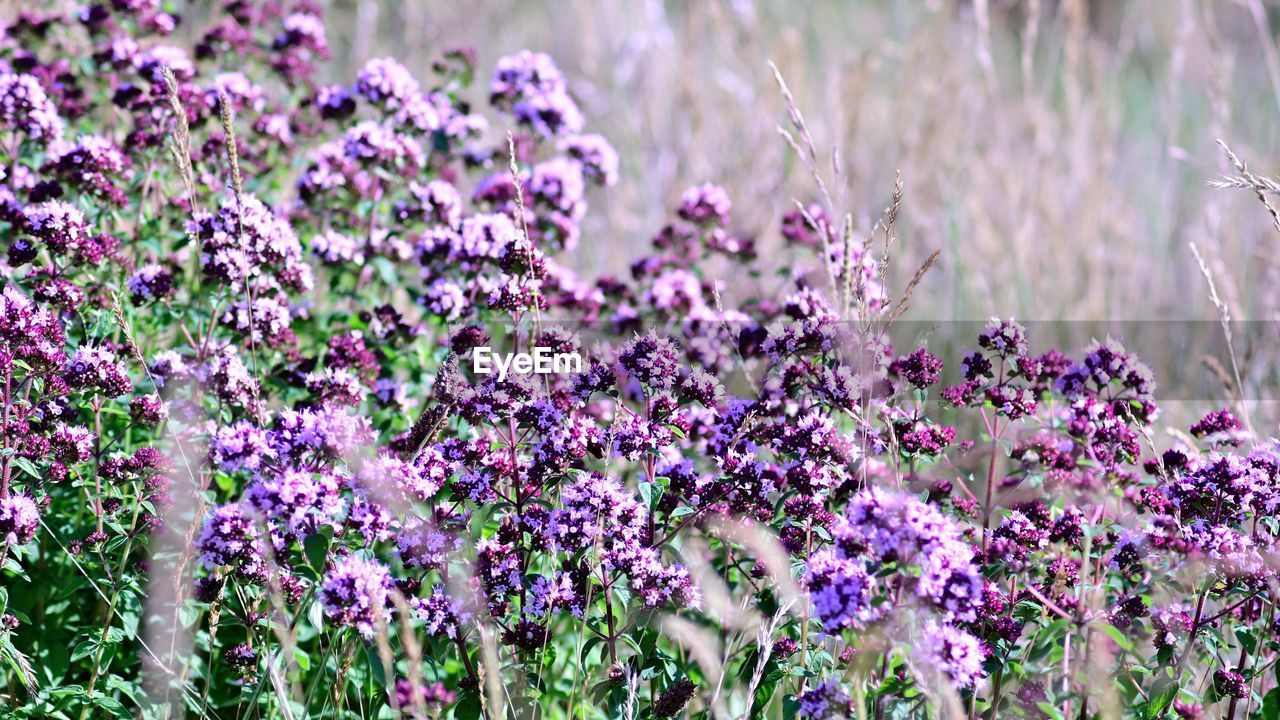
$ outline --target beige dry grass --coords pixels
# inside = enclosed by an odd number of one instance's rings
[[[815,189],[775,132],[786,116],[767,62],[777,63],[823,148],[842,147],[849,202],[868,231],[893,191],[894,171],[900,168],[908,186],[894,279],[899,288],[934,249],[942,251],[940,265],[918,289],[911,315],[933,319],[981,319],[997,312],[1029,319],[1209,319],[1217,316],[1204,294],[1187,242],[1195,241],[1231,286],[1222,289],[1237,318],[1272,318],[1277,304],[1270,289],[1276,239],[1268,218],[1246,195],[1215,192],[1207,181],[1231,170],[1214,141],[1224,137],[1263,174],[1279,154],[1274,19],[1262,0],[1062,0],[796,3],[779,0],[680,3],[610,0],[380,3],[373,0],[335,0],[328,12],[352,34],[334,39],[337,72],[352,73],[364,58],[389,52],[425,74],[435,51],[464,42],[477,48],[484,69],[502,54],[525,46],[550,51],[572,79],[594,127],[615,141],[623,155],[624,182],[593,216],[579,265],[618,272],[658,226],[683,186],[710,179],[731,189],[739,228],[759,232],[767,252],[779,253],[772,228],[795,196],[808,200]]]

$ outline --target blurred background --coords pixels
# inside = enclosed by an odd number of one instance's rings
[[[767,62],[774,61],[791,88],[822,153],[839,148],[850,206],[869,229],[888,200],[898,170],[907,190],[890,275],[899,291],[933,249],[943,253],[915,296],[912,317],[937,320],[984,319],[994,314],[1032,320],[1212,319],[1217,316],[1188,242],[1198,243],[1235,318],[1276,319],[1279,235],[1253,193],[1209,188],[1209,181],[1231,170],[1215,140],[1225,139],[1254,172],[1269,176],[1280,161],[1280,58],[1276,47],[1280,3],[1257,0],[880,0],[673,2],[658,0],[417,0],[409,2],[331,0],[328,10],[334,81],[348,82],[366,58],[392,53],[425,78],[437,52],[463,43],[477,49],[482,82],[499,56],[524,48],[548,51],[570,78],[592,130],[606,135],[620,150],[623,171],[620,185],[594,202],[578,267],[620,273],[646,246],[687,185],[708,180],[727,186],[734,200],[735,230],[758,238],[762,253],[781,266],[789,261],[777,240],[777,219],[798,201],[815,200],[813,182],[776,130],[786,123],[785,105]]]

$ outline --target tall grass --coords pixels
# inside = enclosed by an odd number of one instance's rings
[[[337,0],[328,12],[352,34],[334,40],[337,73],[347,76],[369,55],[395,54],[414,70],[425,70],[438,44],[471,43],[483,65],[512,47],[548,49],[578,82],[574,88],[597,127],[620,146],[624,181],[587,228],[580,264],[620,274],[681,188],[710,179],[730,189],[742,232],[760,232],[764,253],[783,253],[770,232],[798,187],[818,193],[773,130],[785,117],[768,62],[778,64],[822,147],[844,147],[849,203],[863,229],[869,231],[894,190],[885,169],[900,168],[911,189],[893,281],[900,288],[933,250],[942,250],[939,269],[918,289],[913,315],[933,320],[984,319],[997,311],[1028,319],[1183,319],[1216,317],[1215,309],[1195,287],[1200,273],[1186,243],[1194,240],[1231,285],[1222,289],[1237,319],[1270,319],[1276,310],[1272,230],[1247,197],[1214,193],[1205,179],[1231,171],[1214,141],[1227,137],[1244,157],[1275,158],[1280,129],[1274,71],[1274,17],[1260,0],[1063,0],[804,3],[765,0],[724,3],[590,2],[385,3]]]

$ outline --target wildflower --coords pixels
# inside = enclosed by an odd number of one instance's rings
[[[142,305],[148,302],[165,299],[173,292],[174,275],[170,269],[157,263],[149,263],[139,268],[126,282],[126,287],[130,294],[131,301],[136,305]]]
[[[356,101],[352,94],[345,88],[337,85],[324,85],[317,88],[316,95],[313,101],[322,117],[329,119],[340,119],[348,117],[356,111]]]
[[[284,286],[297,290],[307,290],[311,284],[310,272],[301,263],[303,258],[302,247],[292,228],[252,195],[245,194],[238,199],[234,195],[214,213],[201,212],[188,225],[188,230],[201,240],[201,266],[207,277],[240,286],[248,279],[271,276]]]
[[[355,88],[356,92],[371,103],[389,111],[394,111],[403,107],[412,98],[420,93],[419,83],[406,68],[393,58],[370,58],[358,73]]]
[[[115,354],[103,347],[81,346],[67,362],[63,370],[66,381],[72,387],[95,391],[112,398],[127,394],[132,391],[132,384],[128,377],[124,364],[118,361]]]
[[[55,457],[61,462],[72,465],[88,460],[93,455],[95,435],[86,428],[79,426],[70,426],[60,423],[56,426],[50,442]]]
[[[0,124],[9,131],[22,133],[31,139],[46,144],[60,140],[64,131],[64,124],[56,108],[37,79],[30,74],[0,73]]]
[[[322,406],[300,410],[285,409],[281,411],[274,422],[271,432],[272,446],[281,457],[301,458],[311,454],[325,458],[337,458],[346,456],[372,441],[372,429],[368,419],[330,406]]]
[[[722,187],[708,183],[687,189],[682,196],[678,213],[681,218],[702,225],[726,226],[729,221],[729,214],[732,204],[727,193]]]
[[[241,643],[227,649],[223,654],[223,660],[234,670],[245,675],[251,674],[257,665],[258,657],[254,650],[247,643]]]
[[[697,688],[696,684],[685,678],[668,686],[658,697],[654,702],[652,712],[653,718],[673,718],[679,716],[693,698]]]
[[[429,596],[414,603],[415,614],[421,619],[428,634],[432,636],[449,638],[455,640],[460,638],[464,628],[471,619],[471,614],[463,609],[461,604],[447,594],[443,588],[436,587]]]
[[[797,717],[807,720],[839,720],[853,716],[855,712],[854,703],[845,689],[836,680],[827,680],[806,689],[797,699]]]
[[[797,209],[790,210],[783,215],[781,223],[781,235],[790,244],[811,248],[818,248],[822,245],[821,234],[827,232],[829,225],[824,212],[820,206],[811,204],[803,210]]]
[[[612,186],[617,183],[619,162],[617,152],[607,140],[600,135],[588,134],[567,137],[561,140],[556,147],[581,165],[583,176],[595,184],[603,186]]]
[[[321,57],[328,57],[329,51],[325,29],[321,18],[310,12],[292,12],[282,20],[282,33],[276,37],[273,43],[273,49],[280,50],[299,48],[303,48],[315,53]]]
[[[132,177],[131,162],[128,156],[112,141],[100,135],[81,136],[75,145],[57,152],[45,165],[43,171],[85,191],[103,198],[121,208],[127,203],[127,197],[123,189],[116,184],[117,180],[129,181]]]
[[[1191,436],[1198,438],[1219,439],[1226,444],[1236,445],[1240,442],[1235,436],[1243,430],[1243,424],[1226,408],[1208,414],[1190,427]]]
[[[337,561],[324,576],[319,592],[319,598],[330,620],[339,627],[353,627],[366,639],[372,638],[377,631],[391,621],[391,613],[388,604],[392,581],[386,567],[375,561],[363,560],[353,555]]]
[[[244,497],[253,507],[266,518],[278,522],[288,533],[303,535],[313,533],[320,525],[333,524],[345,505],[340,493],[340,484],[330,472],[287,469],[282,471],[263,472],[246,491]]]
[[[946,675],[957,685],[963,687],[973,687],[984,673],[982,666],[985,656],[980,642],[970,634],[960,629],[929,620],[922,629],[921,638],[916,650],[917,655],[926,666],[938,670]]]
[[[661,337],[652,331],[648,334],[636,337],[618,353],[618,365],[636,380],[654,390],[667,390],[677,380],[679,364],[678,348],[669,338]]]
[[[243,577],[260,580],[265,578],[265,568],[261,543],[257,540],[252,518],[239,503],[231,503],[216,507],[209,513],[196,542],[196,548],[199,552],[201,564],[208,569],[213,570],[224,567],[230,567]]]
[[[874,577],[869,573],[865,562],[855,559],[839,557],[836,551],[824,548],[810,558],[805,581],[815,613],[827,631],[834,633],[846,628],[863,628],[881,616],[881,610],[872,603],[879,586]]]
[[[496,107],[509,112],[522,124],[527,125],[541,136],[578,133],[582,128],[583,120],[580,110],[569,95],[565,79],[550,57],[542,53],[524,51],[498,59],[490,85],[490,100]]]
[[[909,355],[896,359],[889,367],[889,373],[901,377],[915,387],[923,390],[937,383],[939,379],[943,365],[941,360],[923,347]]]
[[[1189,635],[1194,625],[1190,607],[1177,603],[1152,609],[1153,643],[1156,648],[1176,647],[1179,640]]]
[[[163,86],[164,82],[163,69],[168,68],[179,82],[188,82],[195,76],[195,67],[187,53],[182,49],[167,45],[157,45],[135,55],[133,63],[135,67],[142,76],[154,84]]]
[[[28,543],[34,538],[40,523],[40,515],[37,505],[30,496],[23,494],[11,494],[0,499],[0,534],[7,543],[21,545]]]
[[[26,232],[45,243],[52,254],[63,255],[77,248],[89,239],[90,231],[82,212],[74,206],[58,200],[51,200],[35,205],[29,206],[24,210],[23,219]]]
[[[424,720],[431,715],[421,716],[419,712],[423,707],[443,707],[453,704],[456,699],[456,693],[447,689],[443,683],[438,682],[420,685],[415,689],[413,683],[405,678],[398,678],[394,686],[394,692],[397,706],[405,717],[414,720]]]
[[[412,180],[407,189],[416,202],[415,213],[421,213],[427,224],[438,224],[456,230],[462,222],[462,198],[453,184],[438,179],[422,184]]]
[[[1213,672],[1213,679],[1214,689],[1221,695],[1234,698],[1244,698],[1248,696],[1249,690],[1249,684],[1241,673],[1233,671],[1220,669]]]
[[[405,565],[409,567],[432,569],[441,569],[447,564],[449,553],[461,550],[463,546],[463,539],[445,531],[438,524],[417,518],[411,518],[395,537],[397,553]]]
[[[135,396],[130,403],[131,417],[142,426],[151,427],[156,427],[163,423],[168,417],[168,407],[157,394]]]

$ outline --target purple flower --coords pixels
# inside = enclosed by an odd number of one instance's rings
[[[91,233],[82,212],[71,204],[57,200],[52,200],[28,207],[22,213],[26,232],[45,243],[52,254],[61,255],[77,249],[89,239]]]
[[[388,602],[393,582],[386,567],[375,561],[364,560],[353,555],[338,560],[324,576],[319,592],[319,598],[330,620],[339,627],[353,627],[366,639],[371,639],[380,626],[384,626],[392,620]]]
[[[130,293],[131,301],[136,305],[142,305],[148,302],[164,299],[173,292],[174,275],[170,269],[157,263],[149,263],[139,268],[126,282],[126,287]]]
[[[356,111],[356,102],[351,92],[342,86],[334,85],[323,85],[317,89],[314,102],[322,117],[331,119],[348,117]]]
[[[805,581],[815,613],[827,632],[834,633],[846,628],[863,628],[880,617],[882,613],[881,608],[873,604],[878,588],[877,580],[868,572],[866,561],[839,556],[836,550],[824,548],[813,555],[808,564]]]
[[[854,716],[855,706],[847,691],[836,680],[826,680],[807,689],[797,698],[797,717],[807,720],[844,720]]]
[[[114,142],[100,135],[87,135],[81,137],[74,146],[63,148],[47,161],[43,171],[87,192],[103,198],[115,205],[122,207],[127,203],[127,195],[117,184],[117,180],[126,183],[132,179],[131,160]]]
[[[215,508],[208,514],[196,543],[201,563],[206,569],[213,570],[224,567],[231,567],[242,577],[257,580],[265,579],[266,572],[262,543],[257,539],[252,517],[240,503],[229,503]]]
[[[710,183],[701,185],[688,188],[682,195],[678,213],[681,218],[702,225],[726,226],[729,222],[729,213],[733,204],[724,188]]]
[[[320,406],[301,410],[284,409],[280,412],[271,430],[272,446],[280,456],[297,459],[312,455],[330,459],[345,457],[373,442],[372,428],[368,419],[341,409],[325,406]]]
[[[416,518],[409,518],[395,538],[397,553],[407,567],[431,569],[441,569],[448,563],[449,552],[456,552],[462,549],[464,542],[462,538],[453,533],[447,532],[436,523]]]
[[[141,75],[154,84],[163,86],[164,80],[162,69],[166,67],[172,71],[175,77],[180,83],[189,81],[195,76],[195,67],[185,50],[167,45],[157,45],[137,54],[134,58],[134,65]]]
[[[457,469],[456,465],[445,458],[439,446],[434,444],[425,446],[411,464],[388,453],[381,453],[377,457],[362,464],[355,477],[356,487],[369,492],[372,496],[393,506],[402,505],[416,501],[425,502],[432,500]]]
[[[222,402],[236,407],[251,408],[256,405],[259,394],[258,383],[232,345],[226,345],[213,351],[213,356],[204,367],[199,369],[199,375],[210,382],[215,393]],[[171,356],[166,357],[171,360]]]
[[[365,264],[365,250],[364,243],[354,237],[330,229],[311,238],[311,253],[330,265]]]
[[[244,195],[239,203],[232,194],[216,213],[201,212],[188,225],[188,231],[201,239],[201,266],[206,276],[241,288],[248,278],[260,283],[269,277],[277,285],[300,291],[310,289],[312,282],[310,268],[305,264],[301,243],[288,223],[277,216],[253,195]]]
[[[68,426],[59,422],[50,438],[50,444],[57,459],[65,464],[72,465],[88,460],[93,455],[95,435],[86,428],[81,426]]]
[[[1239,438],[1233,437],[1243,431],[1243,424],[1226,408],[1205,415],[1201,420],[1191,426],[1190,432],[1193,437],[1208,439],[1234,445],[1239,444]]]
[[[1240,672],[1226,670],[1216,670],[1213,674],[1214,688],[1220,695],[1240,699],[1247,697],[1249,693],[1249,683]]]
[[[423,622],[428,635],[456,640],[460,637],[465,626],[471,622],[472,615],[464,609],[461,603],[449,596],[442,587],[436,587],[430,596],[422,599],[415,598],[413,602],[415,613]]]
[[[719,380],[713,375],[703,370],[695,368],[691,370],[681,379],[679,390],[681,396],[691,401],[695,401],[709,408],[716,408],[724,399],[724,389]]]
[[[990,351],[1003,358],[1021,360],[1027,357],[1028,345],[1025,328],[1012,319],[1005,321],[993,317],[978,338],[978,343],[981,348]]]
[[[822,244],[821,233],[827,232],[829,226],[824,212],[819,205],[811,204],[803,212],[798,209],[789,210],[782,217],[780,232],[782,236],[788,243],[810,248],[819,248]],[[815,229],[813,223],[817,223],[820,229]]]
[[[219,97],[226,97],[232,108],[237,111],[249,108],[259,112],[265,107],[265,101],[263,88],[253,82],[241,72],[224,72],[216,75],[211,86],[204,93],[205,104],[212,109],[217,109],[219,105]]]
[[[249,339],[252,344],[274,347],[291,344],[294,340],[295,336],[290,326],[292,318],[288,296],[283,293],[257,295],[254,299],[242,298],[231,302],[218,319],[221,324],[233,329],[242,336]]]
[[[67,362],[63,370],[67,384],[72,387],[95,391],[112,398],[127,394],[133,390],[124,363],[117,361],[116,354],[102,347],[81,346]]]
[[[925,389],[937,383],[940,377],[943,364],[941,360],[923,347],[909,355],[896,359],[889,367],[889,372],[902,378],[919,389]]]
[[[242,643],[225,650],[222,657],[229,667],[242,674],[250,674],[257,666],[258,656],[248,644]]]
[[[680,364],[679,349],[673,341],[650,331],[647,335],[637,336],[618,352],[618,365],[636,380],[653,390],[667,390],[677,381]]]
[[[37,78],[30,74],[0,73],[0,125],[12,132],[19,132],[34,140],[47,144],[61,139],[64,129],[64,124],[54,103],[49,99]]]
[[[614,479],[591,473],[561,490],[561,506],[553,511],[548,529],[551,540],[561,551],[574,552],[593,546],[608,527],[606,542],[634,546],[646,545],[644,536],[647,514],[642,506]]]
[[[315,53],[321,57],[328,57],[329,51],[326,34],[322,19],[312,12],[292,12],[284,18],[282,22],[283,32],[277,36],[273,44],[274,49],[281,50],[291,48],[302,48]]]
[[[579,133],[584,122],[580,110],[569,95],[566,81],[550,57],[542,53],[522,51],[499,59],[495,68],[490,85],[490,100],[498,108],[510,112],[520,123],[528,126],[540,135],[547,136]]]
[[[168,405],[156,394],[135,396],[130,403],[131,417],[142,426],[149,427],[156,427],[163,423],[168,417]]]
[[[965,540],[961,528],[932,505],[927,504],[910,495],[890,493],[872,487],[855,494],[847,505],[843,522],[831,530],[841,557],[866,558],[878,563],[894,562],[901,573],[907,573],[902,579],[920,599],[927,601],[948,619],[971,621],[975,619],[983,588],[982,576],[974,560],[974,550]]]
[[[421,213],[428,224],[438,224],[455,229],[460,227],[462,219],[462,198],[455,186],[445,181],[436,179],[423,184],[414,181],[409,184],[408,191],[416,202],[417,211]]]
[[[1239,522],[1244,519],[1259,483],[1261,473],[1244,458],[1234,454],[1223,455],[1215,452],[1203,457],[1197,467],[1184,474],[1174,478],[1165,488],[1167,494],[1180,511],[1184,519],[1201,519],[1213,522]]]
[[[344,502],[340,494],[341,486],[335,477],[327,472],[288,469],[281,471],[265,472],[245,491],[245,499],[266,518],[278,522],[289,534],[308,534],[321,525],[333,524],[344,508]]]
[[[366,394],[359,377],[349,369],[329,367],[323,370],[309,373],[303,379],[306,388],[317,401],[329,404],[354,407],[360,405]]]
[[[560,151],[565,153],[581,165],[583,175],[593,183],[603,186],[612,186],[617,183],[619,159],[616,150],[604,137],[594,134],[567,136],[556,145]]]
[[[425,720],[436,715],[429,712],[425,716],[420,713],[427,707],[443,707],[453,704],[457,697],[456,693],[448,689],[440,682],[418,686],[415,694],[413,682],[406,678],[400,678],[395,682],[394,690],[396,701],[396,706],[400,708],[401,715],[409,720]]]
[[[1155,608],[1151,611],[1153,634],[1153,643],[1156,648],[1176,647],[1180,639],[1184,638],[1190,634],[1194,624],[1191,609],[1188,605],[1175,603],[1170,605]]]
[[[34,537],[39,527],[40,521],[40,515],[37,504],[30,496],[23,494],[12,494],[0,499],[0,534],[7,543],[21,545],[30,542]]]
[[[973,688],[983,675],[983,663],[985,656],[980,641],[972,635],[960,629],[933,621],[927,621],[921,631],[921,636],[915,647],[916,659],[926,667],[945,673],[957,686]]]
[[[371,103],[390,112],[400,109],[412,98],[420,94],[420,86],[409,70],[394,59],[385,57],[369,59],[358,73],[355,88],[356,92]]]

